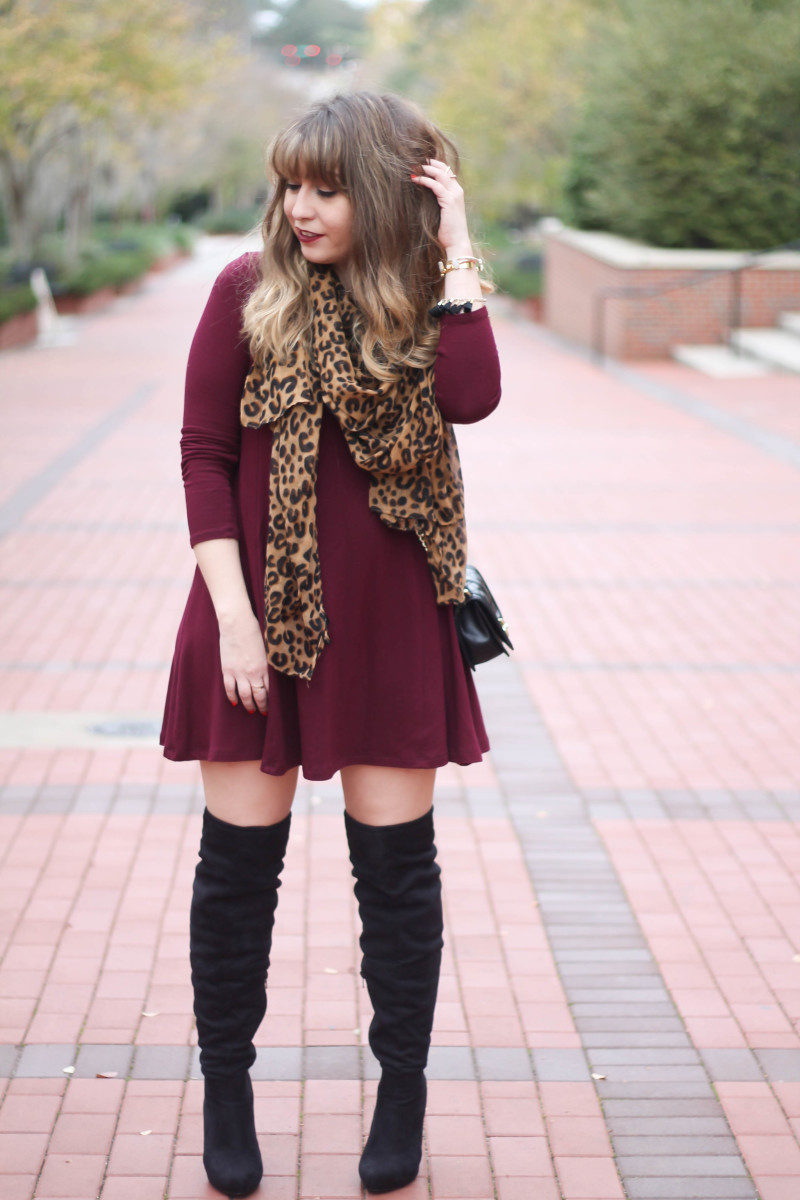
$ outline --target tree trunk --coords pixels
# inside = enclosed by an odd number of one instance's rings
[[[2,174],[7,222],[13,261],[17,263],[28,263],[32,259],[36,230],[32,202],[34,187],[34,180],[27,164],[16,164],[4,154],[0,160],[0,173]]]

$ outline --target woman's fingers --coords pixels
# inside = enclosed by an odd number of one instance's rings
[[[447,163],[432,159],[424,163],[421,169],[422,173],[411,177],[414,181],[430,190],[435,196],[440,208],[440,221],[437,241],[444,247],[467,245],[470,241],[467,225],[464,191]]]
[[[236,681],[235,676],[231,671],[223,671],[223,683],[225,692],[228,699],[232,705],[237,705]]]
[[[268,678],[265,645],[256,615],[251,612],[240,619],[225,625],[220,631],[220,657],[224,687],[229,701],[234,705],[238,703],[237,693],[245,710],[253,714],[257,709],[266,716],[267,708]]]
[[[449,165],[438,160],[430,160],[422,165],[422,169],[427,174],[421,178],[433,179],[456,194],[462,190],[457,178],[449,166]]]
[[[264,716],[267,712],[268,694],[268,688],[264,679],[259,679],[251,684],[251,690],[255,703],[259,710]]]
[[[251,679],[246,676],[242,676],[237,679],[237,688],[243,704],[249,713],[254,713],[257,709],[266,716],[268,690],[264,679],[260,677]]]
[[[264,716],[267,712],[268,694],[268,688],[266,679],[262,677],[251,680],[246,676],[241,676],[237,678],[233,672],[225,671],[223,675],[223,683],[226,695],[232,705],[237,705],[240,698],[245,709],[250,713],[256,712],[256,707]]]

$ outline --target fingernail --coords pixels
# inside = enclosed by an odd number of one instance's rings
[[[414,181],[418,180],[418,176],[414,174],[411,174],[410,178]]]
[[[230,702],[232,706],[236,706],[238,702],[235,700],[230,700]]]

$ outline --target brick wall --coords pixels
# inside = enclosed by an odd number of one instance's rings
[[[569,340],[587,347],[604,344],[605,353],[618,358],[653,358],[669,356],[672,346],[678,343],[707,344],[725,341],[734,298],[735,275],[731,271],[705,278],[710,272],[741,262],[741,255],[725,251],[671,251],[644,246],[611,235],[572,230],[555,221],[543,223],[544,271],[543,324]],[[741,272],[741,325],[773,326],[782,310],[800,310],[800,253],[774,255],[767,264]],[[610,287],[666,287],[670,283],[678,286],[657,296],[609,297],[600,308],[600,290]]]

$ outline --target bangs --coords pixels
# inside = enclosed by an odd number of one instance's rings
[[[272,168],[276,176],[284,181],[303,178],[335,185],[338,189],[347,190],[348,182],[345,166],[345,141],[344,132],[339,123],[333,120],[325,113],[314,113],[311,117],[297,123],[278,136],[272,147],[270,158]]]

